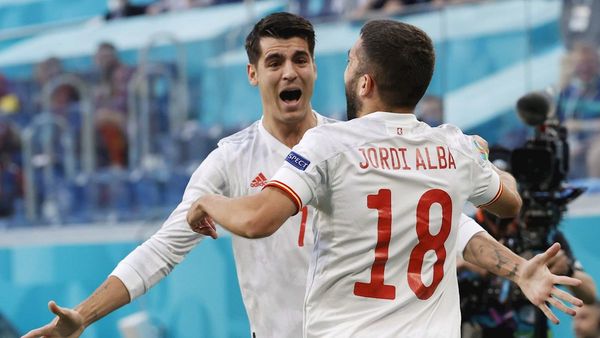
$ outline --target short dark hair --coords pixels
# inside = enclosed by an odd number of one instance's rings
[[[414,26],[404,23],[391,20],[374,20],[366,23],[361,30],[362,45],[360,58],[362,65],[358,68],[369,73],[373,77],[383,103],[391,107],[414,108],[425,93],[432,77],[435,63],[435,54],[432,42],[426,33]]]
[[[99,43],[97,47],[97,50],[104,49],[109,49],[116,52],[116,48],[114,44],[111,43],[106,41],[103,41]]]
[[[296,37],[304,39],[308,44],[310,55],[314,58],[315,34],[312,24],[307,20],[302,17],[289,13],[283,12],[279,12],[268,15],[255,24],[252,30],[246,38],[245,47],[248,57],[250,63],[256,65],[261,54],[260,39],[264,37],[270,37],[278,39],[288,39]]]

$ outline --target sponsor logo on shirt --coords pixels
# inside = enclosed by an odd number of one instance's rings
[[[262,187],[267,183],[267,179],[263,173],[261,171],[252,181],[250,185],[252,187]]]
[[[477,152],[478,150],[479,155],[482,160],[487,161],[489,157],[489,152],[486,146],[479,140],[474,138],[472,141],[473,144],[476,150]]]
[[[310,163],[311,162],[298,154],[292,151],[288,155],[286,159],[287,162],[298,169],[303,171],[307,168]]]

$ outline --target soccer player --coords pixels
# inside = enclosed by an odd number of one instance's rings
[[[360,37],[350,51],[345,77],[349,122],[319,126],[307,131],[302,140],[288,155],[285,163],[259,194],[234,199],[213,195],[201,197],[188,212],[188,223],[196,231],[216,237],[213,220],[239,235],[257,239],[273,234],[287,218],[300,212],[308,203],[316,208],[314,229],[316,240],[310,267],[304,307],[304,337],[460,337],[460,317],[456,269],[457,229],[462,207],[468,200],[501,216],[515,216],[521,205],[514,178],[490,165],[479,142],[451,126],[432,128],[416,120],[412,110],[425,92],[432,76],[435,56],[430,38],[416,27],[393,21],[370,21],[362,28]],[[545,301],[572,316],[575,312],[560,300],[580,306],[582,301],[557,288],[554,284],[577,285],[580,280],[552,275],[545,264],[561,249],[558,244],[527,262],[480,231],[470,240],[465,251],[465,258],[513,280],[523,289],[525,295],[553,321],[558,322]]]
[[[315,42],[313,27],[306,19],[287,13],[275,13],[258,22],[247,38],[246,47],[249,59],[248,77],[251,84],[259,87],[263,109],[263,118],[244,130],[220,141],[218,148],[211,153],[193,175],[184,194],[182,201],[158,232],[121,262],[106,281],[86,300],[74,310],[60,307],[51,301],[49,308],[60,318],[41,328],[33,330],[24,337],[30,338],[45,335],[53,337],[78,337],[87,326],[143,294],[168,274],[202,238],[191,230],[185,220],[186,213],[193,201],[207,193],[219,193],[229,196],[240,196],[259,191],[279,167],[293,146],[297,144],[305,131],[317,125],[335,122],[312,111],[310,102],[316,77],[316,68],[313,55]],[[259,241],[251,241],[237,236],[233,237],[233,246],[239,282],[251,329],[259,337],[299,337],[302,333],[302,311],[309,257],[313,247],[312,227],[313,211],[303,207],[302,213],[288,220],[276,235]],[[466,241],[479,229],[466,227],[460,231]]]
[[[216,193],[232,196],[240,196],[259,191],[279,167],[293,146],[298,143],[305,131],[318,125],[335,122],[314,112],[311,106],[316,70],[314,59],[314,31],[310,22],[298,16],[287,13],[277,13],[265,17],[256,24],[245,40],[249,62],[247,70],[250,83],[259,88],[264,117],[247,128],[219,142],[219,147],[209,154],[192,176],[180,203],[158,232],[122,260],[105,282],[87,299],[73,310],[59,307],[53,302],[49,303],[50,310],[60,318],[39,329],[32,330],[24,337],[78,337],[87,326],[143,294],[168,274],[203,237],[190,230],[185,214],[195,200],[205,194]],[[304,208],[298,215],[289,219],[275,236],[258,241],[252,241],[233,235],[232,242],[240,288],[252,331],[258,337],[301,337],[302,308],[309,258],[313,243],[312,230],[313,209]]]

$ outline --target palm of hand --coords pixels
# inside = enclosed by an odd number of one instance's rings
[[[51,301],[48,306],[51,312],[57,315],[53,321],[46,325],[37,329],[32,330],[21,338],[77,338],[82,334],[85,329],[82,316],[76,311],[71,309],[59,307],[55,302]]]
[[[545,252],[537,255],[524,263],[521,267],[517,283],[527,298],[543,312],[553,323],[558,324],[559,320],[549,308],[549,304],[561,311],[573,316],[576,311],[564,304],[563,301],[571,305],[582,306],[583,302],[579,299],[564,291],[559,289],[556,285],[577,286],[581,284],[580,280],[565,276],[558,276],[551,273],[548,267],[548,262],[560,252],[560,245],[556,243]]]

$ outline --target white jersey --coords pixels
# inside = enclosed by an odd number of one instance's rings
[[[111,274],[123,281],[133,299],[144,293],[171,271],[198,242],[202,237],[191,230],[186,221],[188,208],[200,197],[207,194],[219,194],[231,197],[237,197],[259,192],[280,166],[291,149],[280,142],[264,128],[260,120],[247,128],[219,142],[219,147],[210,154],[193,174],[183,196],[182,201],[170,216],[159,231],[125,258]],[[270,237],[257,240],[250,240],[233,235],[232,243],[240,288],[252,331],[260,338],[300,337],[302,330],[302,312],[309,257],[313,247],[312,226],[313,210],[307,208],[294,217],[288,219],[279,231]],[[317,114],[318,125],[337,122]]]
[[[317,209],[314,227],[316,241],[309,271],[304,314],[304,337],[401,337],[405,338],[460,337],[460,316],[458,286],[456,274],[457,236],[462,209],[467,200],[479,205],[493,202],[502,193],[498,175],[492,170],[484,152],[457,128],[448,125],[437,128],[418,122],[414,115],[377,112],[358,119],[311,129],[287,157],[285,164],[267,185],[277,187],[288,193],[299,209],[308,203]]]

